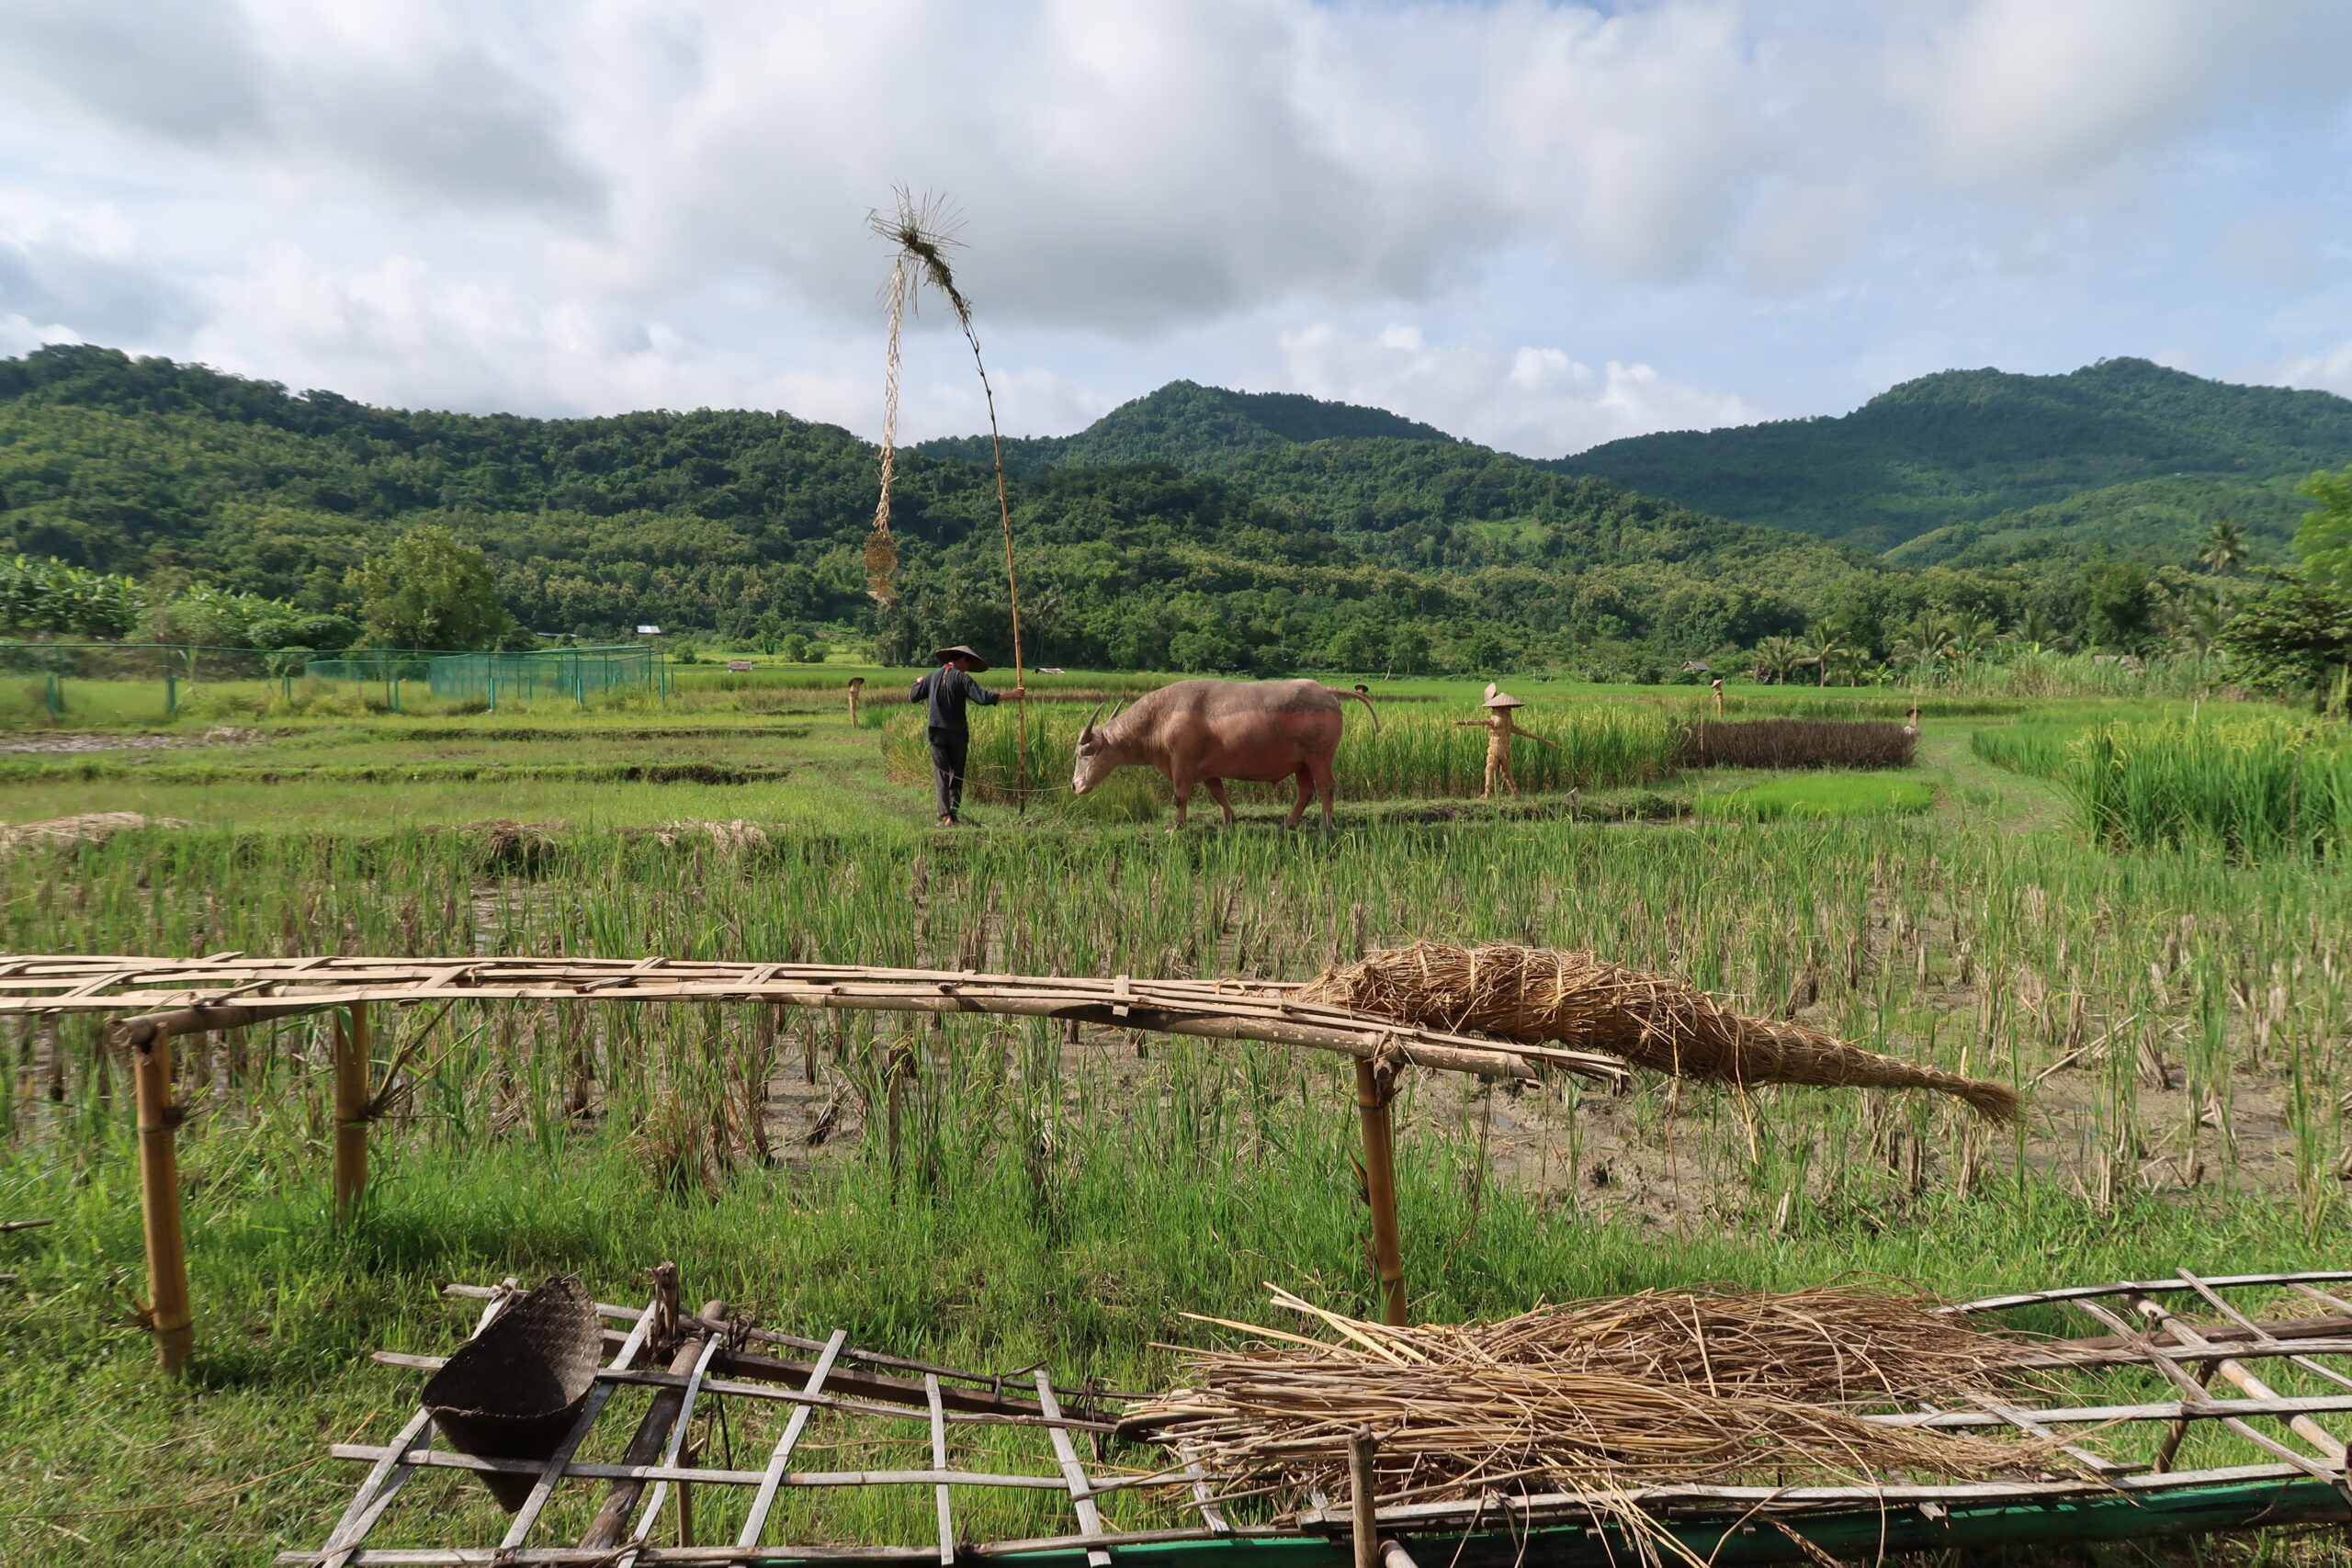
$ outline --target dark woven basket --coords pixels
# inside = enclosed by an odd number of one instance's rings
[[[576,1277],[566,1275],[550,1280],[508,1305],[481,1333],[460,1348],[426,1384],[420,1400],[454,1450],[479,1458],[548,1461],[560,1446],[594,1383],[602,1351],[602,1325],[590,1296]],[[492,1473],[481,1477],[509,1514],[520,1509],[536,1483],[531,1476]]]

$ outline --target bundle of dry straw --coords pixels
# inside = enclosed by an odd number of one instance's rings
[[[1683,983],[1634,970],[1591,954],[1500,943],[1466,947],[1423,942],[1325,971],[1300,996],[1424,1027],[1533,1043],[1548,1041],[1616,1055],[1639,1066],[1683,1077],[1751,1086],[1783,1083],[1829,1087],[1926,1088],[1955,1095],[1995,1123],[2015,1121],[2019,1099],[2009,1087],[1860,1049],[1804,1025],[1749,1019]]]
[[[1646,1535],[1648,1521],[1629,1495],[1639,1487],[1768,1479],[1771,1484],[1872,1483],[1889,1470],[1968,1481],[2069,1468],[2052,1442],[1996,1439],[1862,1420],[1862,1408],[1996,1384],[2020,1347],[1934,1314],[1924,1297],[1824,1288],[1783,1296],[1726,1290],[1658,1292],[1539,1311],[1498,1323],[1396,1327],[1342,1317],[1275,1289],[1276,1304],[1313,1316],[1342,1337],[1338,1343],[1212,1318],[1278,1348],[1186,1352],[1192,1383],[1134,1408],[1122,1429],[1199,1456],[1232,1495],[1346,1495],[1350,1438],[1366,1428],[1375,1436],[1378,1503],[1475,1498],[1488,1491],[1570,1491]]]

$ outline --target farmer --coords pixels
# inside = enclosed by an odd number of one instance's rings
[[[929,739],[939,826],[953,827],[957,823],[969,744],[967,702],[985,706],[998,704],[1001,695],[979,685],[971,676],[989,667],[970,647],[957,645],[935,650],[933,659],[942,667],[912,682],[909,702],[927,704]],[[1025,696],[1024,688],[1015,687],[1012,695]]]
[[[1516,727],[1511,710],[1526,705],[1521,700],[1502,692],[1494,684],[1489,682],[1482,707],[1489,711],[1487,719],[1454,721],[1455,727],[1477,727],[1488,729],[1488,742],[1481,799],[1492,797],[1498,777],[1513,795],[1519,793],[1511,769],[1511,739],[1515,736],[1527,738],[1557,750],[1555,743]]]

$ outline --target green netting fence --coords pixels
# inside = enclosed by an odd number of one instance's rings
[[[355,649],[322,657],[307,649],[266,649],[151,643],[34,642],[0,640],[0,723],[148,723],[177,716],[184,694],[196,686],[265,682],[292,699],[298,682],[315,681],[372,686],[386,707],[401,710],[403,689],[490,702],[556,696],[585,704],[602,694],[635,689],[666,698],[669,685],[664,661],[655,650],[640,645],[489,654],[425,649]]]
[[[659,694],[661,670],[652,650],[639,645],[527,652],[485,652],[431,659],[426,671],[434,696],[483,699],[492,702],[551,697],[570,698],[583,705],[594,696],[628,688]]]

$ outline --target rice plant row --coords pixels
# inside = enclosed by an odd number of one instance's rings
[[[2199,848],[2245,859],[2338,855],[2352,840],[2352,739],[2338,726],[2264,716],[2066,728],[2043,725],[1977,732],[1971,742],[1977,755],[2004,768],[2052,780],[2067,792],[2084,831],[2113,849]]]

